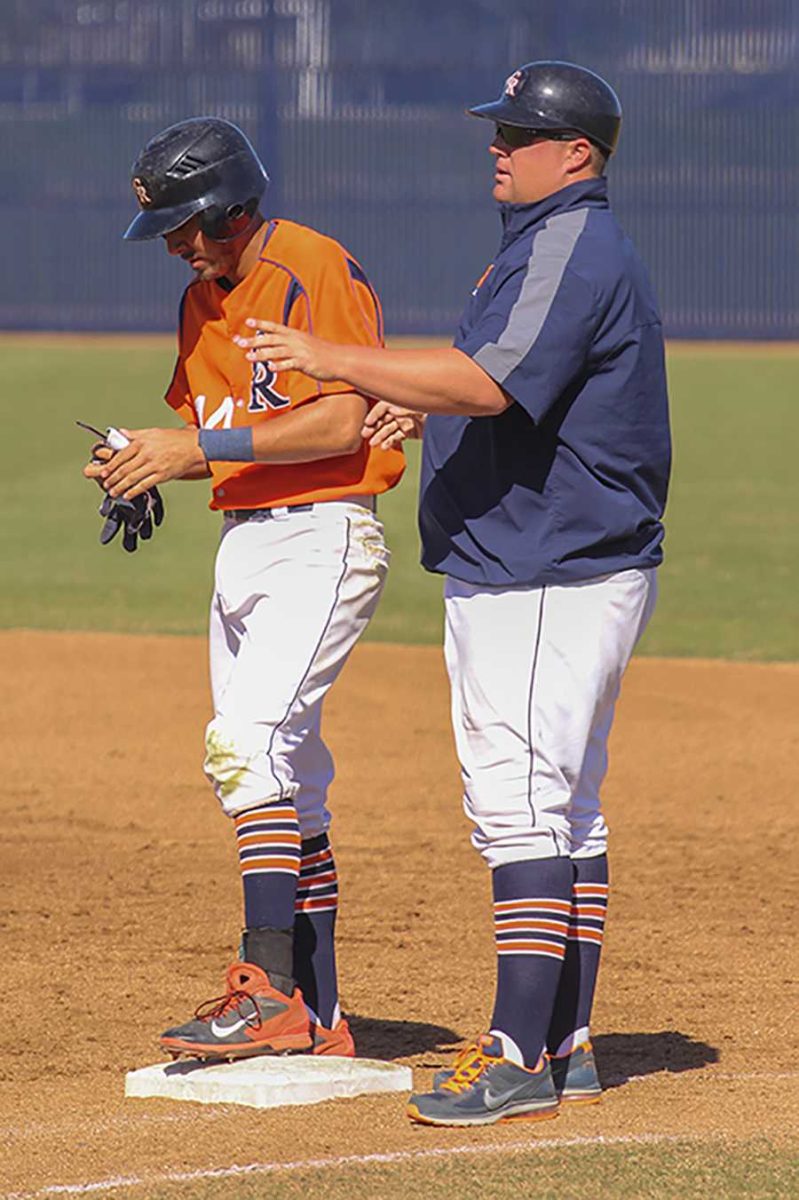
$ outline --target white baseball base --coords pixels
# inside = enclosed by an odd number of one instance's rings
[[[155,1097],[209,1104],[237,1104],[258,1108],[266,1108],[312,1104],[335,1098],[379,1093],[412,1091],[412,1073],[409,1067],[374,1060],[292,1055],[288,1056],[261,1056],[230,1063],[209,1063],[192,1060],[161,1063],[128,1072],[125,1081],[125,1096],[141,1098]]]

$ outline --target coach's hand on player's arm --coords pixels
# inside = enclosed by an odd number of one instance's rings
[[[112,460],[100,468],[97,476],[105,489],[113,498],[133,499],[153,487],[177,478],[205,478],[209,473],[208,463],[198,443],[198,430],[192,427],[181,429],[154,428],[122,431],[131,443],[122,450],[116,452]]]
[[[339,380],[349,384],[359,394],[417,413],[486,417],[501,415],[513,401],[513,397],[467,354],[456,347],[414,348],[391,350],[380,347],[332,343],[273,322],[251,318],[246,322],[256,333],[250,338],[237,337],[232,340],[246,351],[247,360],[266,363],[275,372],[296,370],[322,381]]]
[[[413,412],[387,402],[379,401],[371,407],[364,421],[362,437],[369,440],[369,446],[387,449],[399,446],[406,439],[421,438],[426,415]]]
[[[297,370],[320,381],[330,381],[338,378],[335,362],[338,345],[274,322],[248,318],[245,324],[255,332],[248,338],[236,336],[233,341],[247,351],[246,358],[253,362],[266,362],[269,367],[277,371]]]

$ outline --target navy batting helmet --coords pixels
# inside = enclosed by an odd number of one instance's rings
[[[141,209],[124,234],[127,240],[152,239],[175,230],[192,216],[199,215],[203,231],[213,240],[227,240],[240,232],[255,211],[269,181],[268,176],[248,139],[236,125],[219,118],[197,117],[170,126],[148,142],[132,166],[132,185]]]
[[[514,127],[556,132],[579,132],[610,155],[616,149],[623,115],[619,99],[608,83],[587,68],[561,61],[537,61],[523,65],[506,80],[502,94],[497,100],[467,109],[470,114]]]

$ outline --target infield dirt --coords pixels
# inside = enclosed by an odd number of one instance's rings
[[[401,1097],[371,1098],[269,1112],[122,1098],[125,1070],[158,1060],[157,1032],[219,992],[237,941],[241,916],[233,836],[200,772],[202,733],[209,709],[203,640],[4,631],[0,636],[3,665],[0,900],[5,1000],[0,1035],[0,1187],[5,1195],[134,1174],[155,1180],[169,1171],[463,1145],[539,1138],[656,1135],[792,1138],[799,1122],[799,968],[795,930],[797,885],[795,793],[798,744],[799,666],[645,659],[632,662],[612,739],[606,806],[612,830],[612,906],[595,1020],[595,1045],[606,1094],[600,1106],[566,1111],[554,1123],[505,1125],[488,1131],[430,1130],[409,1125]],[[328,702],[326,730],[338,762],[332,830],[341,883],[339,962],[344,1002],[362,1055],[409,1062],[421,1087],[456,1047],[487,1024],[494,974],[488,874],[469,845],[449,727],[447,690],[440,650],[370,644],[359,647]]]

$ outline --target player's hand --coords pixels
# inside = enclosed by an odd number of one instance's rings
[[[415,413],[384,401],[379,401],[371,407],[365,419],[362,431],[362,437],[368,440],[370,446],[385,449],[390,449],[399,445],[408,438],[418,438],[422,436],[425,418],[425,414]]]
[[[100,468],[99,481],[111,497],[132,500],[159,484],[178,478],[198,468],[207,468],[207,463],[198,442],[198,430],[193,428],[177,429],[152,428],[137,430],[121,429],[131,444],[115,453],[112,460]]]
[[[265,362],[268,368],[277,372],[296,370],[322,382],[339,379],[334,360],[341,347],[314,336],[271,321],[248,318],[245,324],[254,331],[251,337],[235,337],[234,342],[247,351],[245,357],[252,362]]]
[[[103,442],[98,442],[93,446],[91,451],[92,457],[83,469],[83,474],[86,478],[100,481],[101,473],[106,463],[113,459],[114,451]]]

